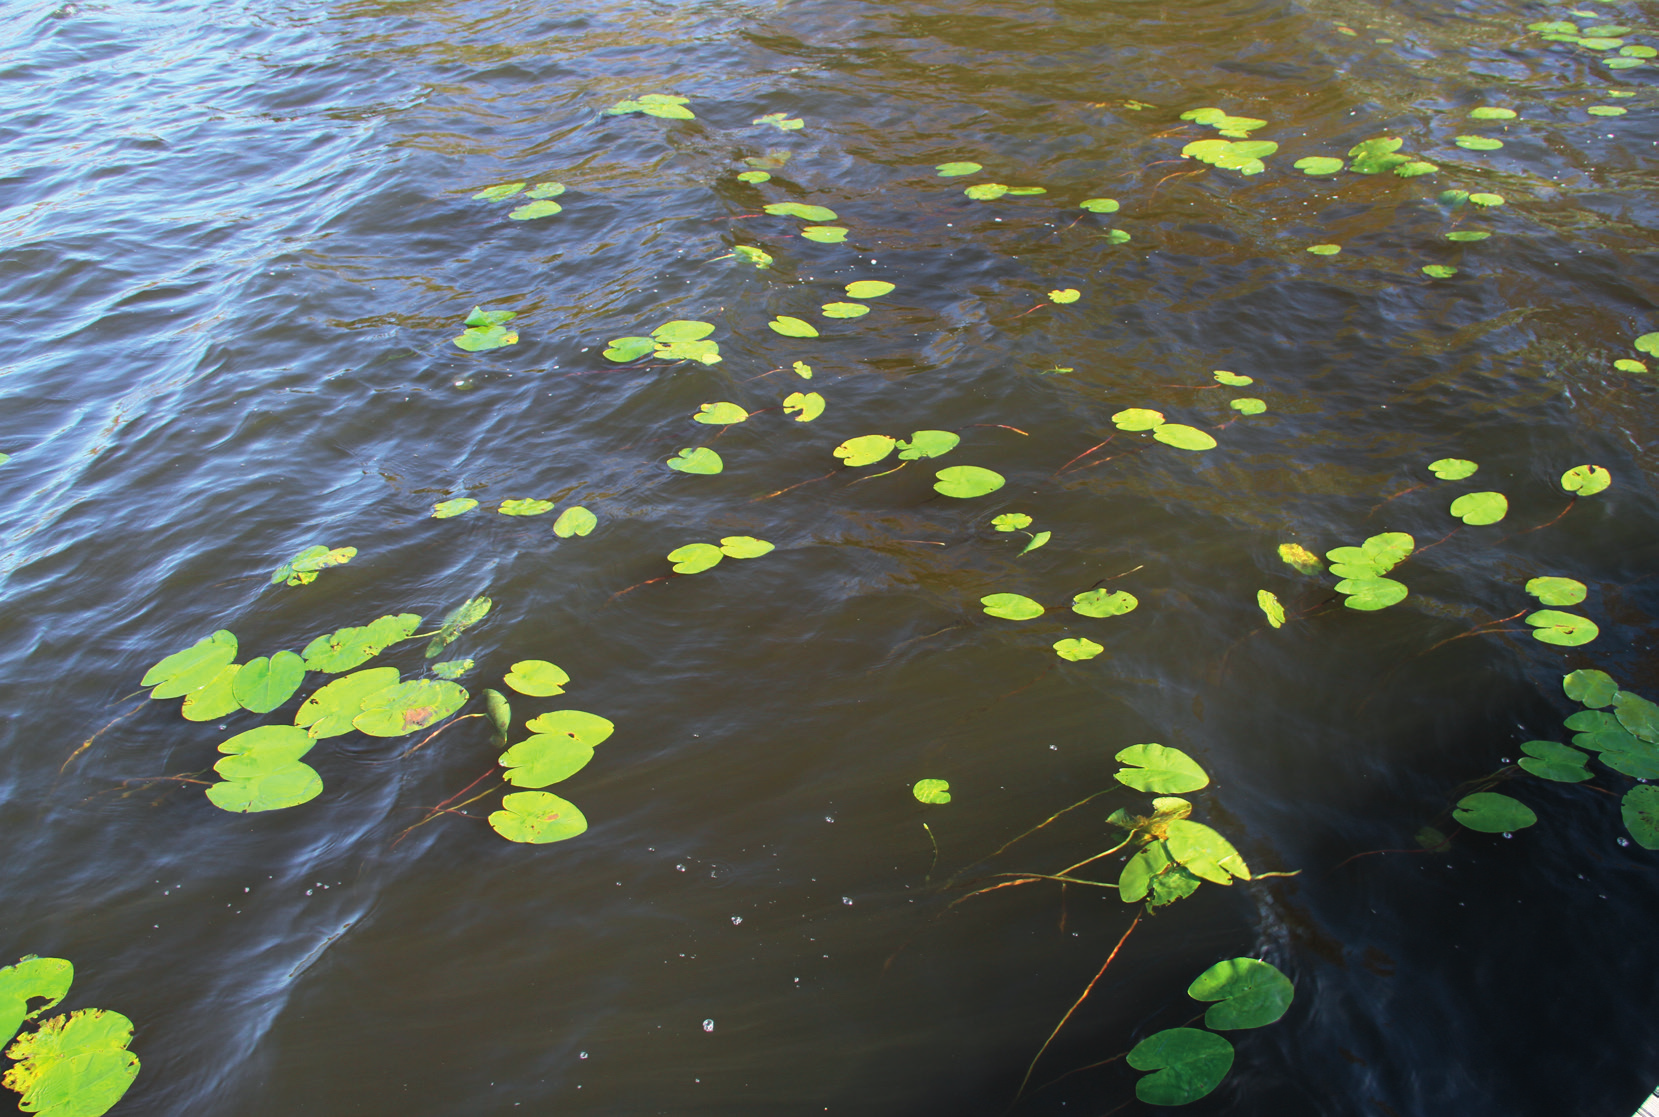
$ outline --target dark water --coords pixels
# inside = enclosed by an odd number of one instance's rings
[[[1577,17],[1541,4],[1053,3],[285,3],[17,4],[4,25],[0,394],[0,676],[7,684],[0,766],[0,953],[69,956],[79,973],[68,1007],[109,1006],[134,1019],[143,1072],[117,1114],[994,1114],[1131,918],[1117,896],[1026,885],[945,908],[986,872],[1060,868],[1110,844],[1104,814],[1143,801],[1122,788],[985,863],[1002,842],[1112,782],[1114,752],[1145,740],[1189,750],[1215,781],[1194,800],[1257,868],[1302,875],[1201,891],[1146,923],[1041,1062],[1020,1113],[1143,1112],[1122,1062],[1065,1076],[1194,1015],[1185,985],[1216,959],[1256,953],[1293,976],[1298,999],[1282,1023],[1240,1034],[1234,1072],[1193,1114],[1629,1115],[1659,1080],[1659,855],[1621,844],[1616,801],[1580,785],[1514,782],[1542,821],[1512,837],[1465,834],[1440,855],[1349,855],[1399,847],[1530,737],[1561,738],[1560,674],[1593,665],[1658,698],[1654,387],[1610,367],[1655,322],[1654,69],[1609,71],[1591,51],[1521,37],[1526,21]],[[475,694],[519,659],[550,658],[574,676],[567,702],[618,723],[591,766],[561,786],[592,826],[569,843],[518,847],[455,815],[398,835],[490,767],[496,750],[474,720],[400,761],[405,742],[345,735],[309,755],[327,790],[303,808],[232,817],[168,775],[201,774],[253,714],[193,725],[159,701],[116,723],[151,662],[223,626],[254,656],[405,609],[435,617],[480,592],[497,605],[460,643]],[[1274,632],[1259,630],[1258,588],[1309,611],[1332,593],[1278,561],[1280,542],[1324,551],[1387,529],[1440,540],[1452,494],[1488,487],[1510,497],[1505,523],[1460,531],[1399,570],[1412,596],[1381,614],[1326,608]],[[875,481],[822,476],[842,438],[926,427],[963,433],[949,461],[1004,472],[1003,491],[971,502],[935,497],[927,462]],[[1237,393],[1267,401],[1203,455],[1161,447],[1055,476],[1132,405],[1214,428]],[[1512,630],[1434,645],[1529,605],[1520,584],[1539,573],[1584,580],[1599,640],[1559,650]],[[1281,150],[1252,178],[1180,162],[1181,111],[1207,105],[1265,119]],[[618,369],[597,350],[675,316],[715,322],[722,364]],[[1115,620],[984,618],[976,599],[1006,590],[1053,602],[1126,571],[1141,608]],[[1290,162],[1390,133],[1442,167],[1436,176],[1303,178]],[[613,594],[665,572],[667,550],[732,533],[773,540],[774,555]],[[719,436],[688,418],[703,401],[769,409],[798,388],[822,391],[829,409],[810,425],[769,410]],[[515,179],[568,183],[558,217],[518,223],[474,192]],[[502,498],[586,503],[602,522],[585,540],[489,511]],[[473,357],[449,343],[474,304],[518,310],[519,345]],[[852,232],[845,246],[800,240],[794,219],[751,216],[778,199],[829,205]],[[306,588],[266,586],[273,567],[310,543],[360,549]],[[862,320],[824,323],[813,309],[863,277],[899,285]],[[691,96],[695,122],[600,115],[617,99],[655,90]],[[1562,470],[1586,462],[1612,469],[1615,484],[1556,523]],[[1054,540],[1025,556],[987,521],[1023,510]],[[727,460],[716,478],[671,473],[664,458],[707,443]],[[972,203],[961,187],[980,180],[1047,186],[1046,196]],[[793,154],[764,188],[736,183],[742,157]],[[1431,482],[1424,463],[1450,455],[1481,462],[1469,483]],[[777,313],[820,320],[822,340],[781,339],[764,326]],[[1084,634],[1106,645],[1098,660],[1061,664],[1048,646]],[[1453,186],[1509,199],[1481,214],[1436,203]],[[955,801],[928,809],[909,795],[917,778],[948,778]],[[485,506],[457,520],[428,519],[431,503],[464,494]],[[1245,393],[1198,389],[1218,367],[1257,378]],[[770,271],[722,259],[736,242],[769,247]],[[1643,26],[1638,4],[1592,4],[1604,21]],[[1053,287],[1078,287],[1080,302],[1021,315]],[[1470,125],[1468,108],[1514,106],[1519,121]],[[935,162],[983,161],[984,176],[937,179]],[[1073,221],[1088,196],[1120,199],[1121,213]],[[790,135],[749,121],[778,110],[807,122]],[[1500,135],[1502,151],[1460,151],[1454,135]],[[1494,231],[1484,244],[1447,244],[1453,226]],[[419,643],[384,661],[421,671]],[[566,701],[515,699],[520,718]]]

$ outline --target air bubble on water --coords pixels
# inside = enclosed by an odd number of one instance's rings
[[[835,818],[831,815],[826,815],[824,820],[828,823],[835,823]]]
[[[735,915],[731,917],[731,921],[733,925],[740,925],[743,921],[741,916]]]
[[[675,867],[676,871],[684,872],[686,867],[682,864],[677,864]]]
[[[1622,847],[1628,847],[1630,843],[1625,837],[1621,836],[1616,839],[1616,842]]]
[[[711,1019],[705,1019],[702,1024],[702,1027],[705,1032],[712,1032],[714,1029],[714,1021]]]
[[[843,896],[842,899],[843,904],[849,906],[853,904],[854,902],[852,898],[847,896]]]
[[[1513,834],[1509,832],[1505,832],[1502,836],[1506,839],[1511,839],[1513,836]]]
[[[306,889],[305,895],[309,896],[313,895],[313,889]]]
[[[578,1058],[584,1060],[589,1058],[589,1053],[585,1051],[580,1051]]]

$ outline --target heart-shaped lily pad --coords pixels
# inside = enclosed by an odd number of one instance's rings
[[[1155,743],[1132,745],[1117,753],[1115,759],[1128,766],[1116,773],[1116,779],[1123,784],[1148,793],[1163,795],[1175,795],[1197,790],[1208,785],[1209,780],[1206,772],[1183,751]]]
[[[526,660],[514,663],[503,680],[506,685],[522,694],[537,697],[545,697],[564,693],[564,685],[570,681],[569,675],[562,669],[548,661],[540,660]]]
[[[1272,964],[1254,958],[1240,957],[1216,963],[1194,980],[1187,992],[1195,1000],[1220,1002],[1206,1010],[1204,1025],[1214,1030],[1232,1030],[1258,1028],[1275,1022],[1287,1012],[1294,995],[1294,987],[1288,978]]]
[[[1127,1062],[1134,1069],[1155,1072],[1136,1081],[1136,1097],[1147,1104],[1163,1106],[1184,1105],[1208,1095],[1221,1083],[1233,1064],[1235,1049],[1226,1039],[1208,1031],[1182,1027],[1161,1031],[1141,1041],[1128,1053]]]
[[[489,826],[509,841],[532,844],[547,844],[575,837],[586,831],[587,822],[581,811],[568,801],[550,793],[538,791],[524,791],[504,795],[501,808],[488,816]]]

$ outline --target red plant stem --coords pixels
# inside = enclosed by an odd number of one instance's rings
[[[1104,441],[1092,447],[1080,454],[1069,460],[1058,469],[1051,476],[1059,476],[1067,467],[1091,454],[1107,445],[1115,438],[1115,434]]]
[[[1049,1036],[1033,1059],[1026,1072],[1015,1095],[1016,1102],[1022,1094],[1037,1064],[1053,1040],[1088,996],[1116,957],[1144,914],[1144,908],[1136,916],[1100,969]]]
[[[145,706],[149,700],[147,699],[112,720],[81,744],[66,760],[60,768],[60,774],[103,733],[116,724]]]
[[[983,423],[979,424],[971,424],[972,427],[992,427],[1006,429],[1025,436],[1029,436],[1029,432],[1008,425],[995,423]]]
[[[760,497],[754,498],[753,502],[774,498],[807,484],[827,479],[841,471],[837,469],[831,471],[823,476],[809,479],[788,487]]]
[[[1024,312],[1013,316],[1010,321],[1023,317],[1040,309],[1043,309],[1051,304],[1046,303],[1040,303]]]

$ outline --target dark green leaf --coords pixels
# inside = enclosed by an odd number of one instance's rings
[[[1227,1040],[1213,1033],[1192,1028],[1180,1027],[1161,1031],[1141,1041],[1128,1053],[1127,1062],[1133,1069],[1156,1072],[1137,1080],[1136,1097],[1149,1105],[1168,1106],[1184,1105],[1209,1095],[1221,1082],[1233,1065],[1234,1049]]]
[[[1659,788],[1651,785],[1639,785],[1630,789],[1624,796],[1621,806],[1622,821],[1638,845],[1649,850],[1659,850]]]
[[[1294,995],[1293,984],[1278,968],[1264,961],[1241,957],[1216,963],[1193,981],[1188,990],[1189,997],[1199,1001],[1220,1001],[1206,1011],[1204,1023],[1213,1030],[1233,1030],[1257,1028],[1276,1022],[1287,1012]]]
[[[1205,787],[1210,783],[1206,772],[1184,752],[1155,743],[1133,745],[1120,751],[1114,759],[1128,766],[1117,772],[1115,778],[1123,784],[1148,793],[1168,795],[1182,794]]]
[[[1559,646],[1578,646],[1592,641],[1599,633],[1599,628],[1589,619],[1556,610],[1541,610],[1531,614],[1525,618],[1526,623],[1535,627],[1534,637],[1539,641]]]
[[[1482,792],[1466,796],[1458,802],[1453,813],[1454,820],[1467,829],[1490,833],[1513,832],[1533,825],[1538,819],[1533,811],[1524,804],[1506,795],[1488,792]]]
[[[1532,774],[1551,781],[1573,783],[1589,779],[1591,774],[1586,766],[1587,755],[1577,749],[1557,742],[1537,740],[1523,743],[1520,747],[1525,756],[1518,762],[1520,767]]]
[[[1096,588],[1075,595],[1071,607],[1074,612],[1084,616],[1099,618],[1124,615],[1138,607],[1138,599],[1126,591],[1110,591],[1103,588]]]

